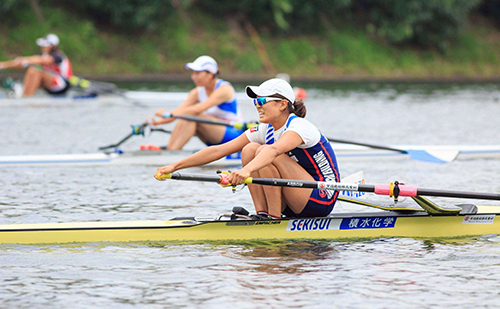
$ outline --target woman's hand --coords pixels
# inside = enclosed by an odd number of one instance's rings
[[[156,173],[154,175],[155,179],[159,180],[160,181],[164,181],[169,178],[166,178],[163,176],[171,173],[175,171],[175,168],[171,166],[173,165],[167,165],[169,166],[164,166],[157,169]]]
[[[147,118],[145,123],[149,125],[155,126],[163,124],[166,124],[174,121],[176,119],[174,118],[161,118],[157,120],[152,116]]]
[[[244,168],[243,169],[237,170],[233,172],[228,176],[228,180],[231,184],[235,185],[239,185],[244,183],[245,180],[249,177],[251,173]]]
[[[166,111],[166,109],[165,109],[161,108],[163,109],[159,109],[155,112],[155,116],[162,117],[163,117],[163,115]]]
[[[145,124],[148,125],[156,125],[155,117],[153,116],[149,116],[151,117],[147,117],[145,121]]]

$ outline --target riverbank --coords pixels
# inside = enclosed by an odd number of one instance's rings
[[[500,36],[497,29],[488,20],[479,18],[472,20],[453,45],[444,52],[396,47],[356,29],[332,29],[326,33],[297,37],[275,37],[270,33],[264,32],[250,35],[247,30],[225,20],[214,20],[196,13],[174,19],[153,33],[125,34],[98,28],[92,23],[60,8],[43,7],[44,21],[41,25],[28,7],[15,13],[22,15],[23,24],[17,25],[0,23],[0,60],[10,59],[19,55],[27,55],[39,52],[35,42],[36,38],[50,32],[58,34],[61,40],[61,48],[71,60],[75,74],[93,79],[116,81],[189,81],[189,75],[183,69],[184,64],[202,54],[212,55],[218,61],[222,77],[235,81],[259,81],[282,72],[288,73],[293,81],[336,82],[367,81],[394,82],[445,82],[498,81],[500,77]]]
[[[500,83],[500,76],[482,77],[470,77],[464,76],[443,78],[445,77],[396,77],[358,76],[336,76],[294,76],[293,81],[304,83],[362,83],[366,82],[381,83],[437,83],[448,84],[453,83],[460,84],[483,83]],[[115,75],[98,75],[96,76],[90,75],[86,77],[90,79],[114,82],[138,82],[142,83],[155,82],[191,82],[190,75],[187,73],[183,74],[155,74],[125,75],[121,74]],[[269,74],[252,75],[230,74],[223,74],[222,78],[238,83],[253,82],[260,82],[274,76]]]

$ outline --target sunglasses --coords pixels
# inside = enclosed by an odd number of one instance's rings
[[[282,98],[272,97],[259,97],[254,99],[253,98],[253,102],[256,107],[257,105],[261,106],[267,103],[267,102],[279,100],[278,101],[284,100]]]

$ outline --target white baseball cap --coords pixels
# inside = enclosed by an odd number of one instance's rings
[[[251,98],[271,96],[277,94],[281,95],[291,102],[291,103],[295,103],[295,98],[294,91],[290,84],[286,81],[282,79],[278,78],[274,78],[264,82],[258,86],[247,86],[245,90],[247,95]]]
[[[211,73],[216,74],[219,72],[217,63],[212,57],[204,55],[199,57],[192,62],[188,63],[187,62],[184,66],[185,69],[189,69],[195,71],[207,71]]]
[[[44,37],[40,38],[39,37],[36,41],[37,45],[41,46],[39,47],[58,46],[59,44],[59,39],[57,35],[53,34],[49,34]]]

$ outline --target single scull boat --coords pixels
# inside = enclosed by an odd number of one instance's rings
[[[268,239],[349,239],[389,237],[432,238],[460,237],[493,234],[500,234],[500,221],[495,219],[500,213],[500,206],[479,206],[468,204],[444,207],[432,202],[423,196],[436,196],[500,200],[500,194],[426,189],[394,183],[388,184],[368,185],[357,182],[341,183],[282,179],[248,178],[244,183],[285,187],[334,189],[350,192],[371,192],[376,194],[394,196],[394,202],[377,202],[359,198],[340,196],[339,201],[365,207],[371,207],[377,209],[370,212],[333,212],[330,216],[313,218],[288,218],[277,220],[259,220],[255,217],[249,216],[247,211],[240,207],[233,208],[233,212],[216,217],[180,217],[169,220],[117,222],[90,222],[0,225],[0,244],[42,244],[65,243],[110,242],[154,242],[173,241],[177,242],[208,241],[230,241]],[[160,176],[167,179],[216,182],[227,187],[227,174],[212,175],[182,174],[177,172]],[[411,197],[411,201],[397,202],[399,196]]]
[[[92,165],[166,165],[177,161],[195,152],[195,150],[168,151],[138,150],[133,151],[104,152],[92,153],[70,154],[14,155],[0,156],[0,165],[6,166],[11,165],[54,165],[67,164]],[[341,162],[376,160],[400,160],[409,159],[410,155],[402,153],[353,145],[341,144],[332,143],[332,147],[335,149],[338,161]],[[446,154],[449,151],[453,153],[457,148],[459,151],[457,160],[464,160],[484,158],[491,158],[496,159],[500,158],[500,146],[493,145],[489,146],[475,145],[465,146],[427,146],[408,145],[404,146],[394,146],[406,149],[426,149],[429,153],[438,152]],[[215,162],[210,165],[217,166],[231,166],[240,165],[241,162],[238,155],[233,155]]]
[[[500,206],[484,206],[462,205],[459,213],[432,215],[422,209],[414,211],[414,206],[399,206],[375,204],[388,210],[359,213],[334,213],[328,217],[273,220],[253,220],[243,215],[229,214],[211,218],[190,217],[174,218],[170,220],[118,222],[91,222],[0,225],[0,244],[43,244],[66,243],[111,242],[159,242],[170,241],[181,242],[204,241],[232,241],[258,239],[349,239],[389,237],[434,238],[471,236],[500,233],[500,220],[496,219],[500,212]],[[372,202],[357,200],[365,206],[373,205]]]

